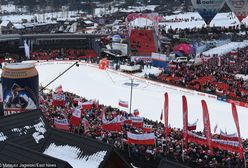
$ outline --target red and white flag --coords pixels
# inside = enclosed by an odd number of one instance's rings
[[[233,141],[239,141],[239,139],[236,133],[230,134],[225,133],[224,131],[220,130],[220,139],[224,140]]]
[[[70,127],[67,119],[60,119],[54,118],[54,126],[55,128],[67,131],[71,130],[70,129]]]
[[[64,108],[66,101],[65,103],[66,97],[65,99],[65,94],[62,94],[54,93],[52,97],[53,97],[52,105],[55,106],[63,106]]]
[[[91,110],[93,106],[93,102],[92,101],[88,101],[86,102],[78,102],[78,106],[80,106],[82,110]]]
[[[128,101],[125,101],[119,100],[119,106],[126,108],[128,108]]]
[[[102,120],[102,129],[109,131],[121,131],[122,129],[122,127],[124,123],[123,119],[122,121],[122,116],[118,115],[113,119],[114,120],[108,121],[106,118],[104,113]]]
[[[213,147],[221,150],[225,150],[235,152],[240,152],[239,146],[239,142],[235,141],[230,141],[218,139],[212,139],[212,143]],[[197,144],[203,145],[205,145],[203,146],[208,145],[207,140],[208,139],[204,136],[201,136],[192,132],[189,132],[188,135],[189,141],[193,142]]]
[[[213,150],[212,137],[210,123],[209,115],[208,110],[207,104],[206,104],[205,100],[202,100],[201,103],[202,103],[203,115],[204,131],[205,137],[206,135],[208,145],[210,152],[211,156],[213,154]]]
[[[143,121],[143,117],[141,117],[137,116],[137,117],[134,116],[129,118],[132,120],[132,127],[138,128],[142,128],[144,123]]]
[[[196,121],[192,124],[188,124],[188,130],[191,131],[196,130],[198,121],[198,118],[197,121]]]
[[[151,132],[153,127],[153,125],[144,124],[143,127],[144,132]]]
[[[72,125],[78,127],[80,125],[81,119],[81,110],[77,108],[75,108],[70,119],[71,126]]]
[[[133,143],[132,144],[149,145],[154,145],[155,143],[155,137],[154,133],[140,134],[135,134],[128,132],[127,131],[128,142],[129,144]]]

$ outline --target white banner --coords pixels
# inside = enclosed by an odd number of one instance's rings
[[[138,140],[146,140],[155,139],[155,137],[154,133],[140,134],[135,134],[128,132],[127,133],[127,137],[131,139]]]
[[[128,45],[127,44],[119,43],[112,43],[112,49],[119,50],[121,51],[123,56],[126,56],[128,53],[127,54],[128,50]]]

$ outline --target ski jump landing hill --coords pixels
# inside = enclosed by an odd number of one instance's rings
[[[219,129],[225,130],[226,129],[228,133],[232,133],[236,131],[235,125],[233,120],[230,103],[236,103],[241,127],[241,137],[248,138],[248,132],[246,129],[246,119],[248,116],[248,104],[238,101],[219,99],[217,96],[174,86],[149,80],[110,69],[104,70],[99,69],[98,65],[79,62],[80,67],[75,67],[70,70],[48,87],[52,89],[61,84],[66,92],[67,91],[72,92],[89,99],[98,99],[100,103],[120,108],[122,110],[128,111],[129,109],[122,108],[118,106],[119,100],[129,100],[130,96],[130,86],[124,84],[131,81],[130,79],[133,78],[135,84],[133,92],[132,110],[135,109],[139,109],[141,116],[154,120],[159,120],[160,115],[163,108],[164,97],[164,92],[168,92],[169,96],[169,124],[173,127],[182,128],[182,104],[181,99],[182,95],[187,95],[189,107],[189,123],[192,123],[199,119],[197,130],[202,130],[203,128],[201,100],[204,99],[208,103],[212,129],[212,131],[217,123]],[[69,60],[71,61],[59,61],[37,62],[36,64],[40,77],[40,83],[44,86],[52,80],[72,64],[77,61]]]

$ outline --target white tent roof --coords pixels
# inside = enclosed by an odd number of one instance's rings
[[[129,25],[130,25],[134,27],[141,27],[152,26],[153,24],[154,23],[150,20],[146,18],[138,18],[134,20],[129,23]]]
[[[11,21],[5,20],[1,22],[3,23],[0,24],[1,27],[6,27],[10,22]]]
[[[25,27],[21,24],[13,24],[16,29],[24,29]]]

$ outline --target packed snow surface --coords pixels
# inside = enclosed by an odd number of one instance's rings
[[[219,129],[225,130],[229,133],[234,133],[236,130],[231,110],[231,104],[224,102],[218,101],[215,99],[201,96],[194,94],[196,92],[189,93],[181,92],[172,87],[170,88],[163,84],[158,84],[149,82],[143,79],[139,79],[135,78],[134,81],[135,85],[133,89],[132,109],[139,109],[140,115],[153,120],[159,120],[164,104],[164,93],[168,91],[169,97],[169,124],[173,127],[182,128],[183,124],[182,113],[182,95],[186,95],[188,100],[189,116],[189,123],[192,123],[199,119],[197,130],[203,130],[202,109],[200,100],[205,99],[208,105],[209,112],[212,132],[217,123],[219,133]],[[120,108],[118,105],[119,100],[130,100],[130,86],[125,84],[130,82],[131,76],[119,74],[118,72],[100,70],[96,67],[84,64],[83,64],[78,67],[74,67],[49,86],[52,89],[62,84],[64,90],[72,92],[89,99],[98,99],[100,103]],[[56,77],[72,64],[65,63],[67,64],[55,63],[57,64],[50,63],[46,64],[38,65],[37,68],[39,72],[40,79],[40,83],[44,86]],[[241,136],[248,139],[247,121],[248,115],[248,109],[237,106],[237,108],[241,129]],[[129,111],[129,109],[121,108],[123,110]]]
[[[228,53],[233,50],[237,50],[239,48],[244,48],[248,46],[248,40],[246,40],[242,42],[231,42],[225,45],[224,45],[217,47],[214,48],[204,52],[202,54],[206,56],[214,56],[212,55],[216,54],[220,56]]]

